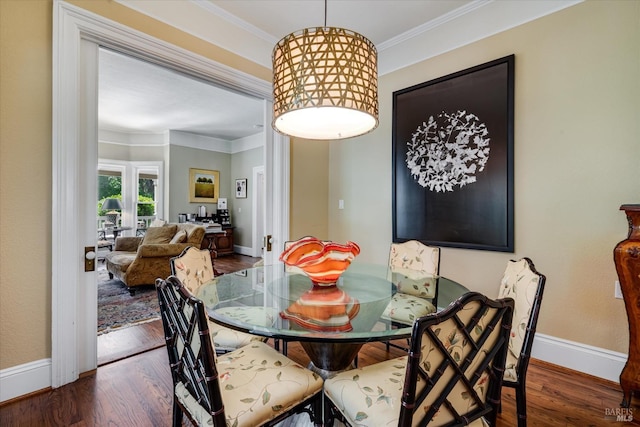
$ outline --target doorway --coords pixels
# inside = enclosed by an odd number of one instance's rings
[[[98,46],[98,139],[99,179],[118,173],[117,186],[99,185],[100,198],[106,196],[122,200],[121,223],[116,225],[126,228],[120,240],[128,239],[129,247],[142,237],[152,219],[161,219],[170,223],[178,222],[177,212],[193,213],[194,205],[184,195],[185,184],[180,173],[192,167],[218,170],[220,197],[229,198],[230,210],[241,202],[231,197],[230,187],[237,169],[247,169],[259,163],[261,182],[251,189],[254,197],[242,201],[245,212],[255,212],[253,205],[256,200],[260,201],[259,211],[252,223],[240,215],[231,215],[236,230],[246,231],[245,241],[252,237],[253,223],[258,224],[260,236],[264,230],[264,174],[263,107],[260,99],[233,92],[159,64],[152,64],[131,55]],[[97,357],[99,365],[140,351],[138,343],[154,346],[156,341],[141,337],[142,325],[158,318],[153,283],[142,287],[133,295],[129,295],[126,285],[118,279],[108,279],[106,268],[107,262],[97,262],[98,311],[98,336]],[[153,177],[156,184],[149,195],[156,206],[141,202],[142,177]],[[250,254],[261,253],[261,247],[252,246]],[[166,179],[166,210],[162,204]],[[166,175],[162,171],[165,164],[171,168]],[[214,204],[206,206],[215,213],[217,208]],[[145,213],[142,208],[158,208]],[[124,332],[129,327],[138,331]],[[179,250],[170,256],[179,256]]]
[[[264,99],[264,127],[269,130],[271,121],[271,87],[269,83],[194,54],[67,3],[54,1],[53,80],[52,199],[60,202],[52,204],[52,321],[51,386],[57,387],[76,380],[79,374],[96,368],[96,298],[95,287],[86,286],[86,281],[95,282],[95,272],[84,272],[84,248],[96,248],[95,215],[97,152],[97,77],[98,41],[104,46],[207,79],[224,87]],[[276,241],[285,241],[288,237],[289,184],[288,179],[289,140],[271,131],[265,131],[265,202],[266,232],[273,235]],[[70,246],[68,242],[79,243]]]

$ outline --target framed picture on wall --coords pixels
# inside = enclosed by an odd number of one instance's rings
[[[220,176],[219,171],[202,169],[190,168],[189,171],[189,202],[200,203],[217,203],[219,195],[220,183]]]
[[[235,183],[236,187],[236,198],[247,198],[247,179],[236,179]]]
[[[393,242],[401,242],[414,239],[430,245],[509,252],[514,250],[513,150],[514,120],[514,56],[512,55],[407,88],[393,93],[392,166]]]

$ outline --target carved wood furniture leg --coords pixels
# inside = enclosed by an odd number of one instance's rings
[[[623,296],[629,324],[629,353],[627,361],[620,376],[620,384],[623,391],[623,398],[621,406],[629,408],[634,391],[640,391],[640,266],[640,204],[622,205],[619,209],[625,211],[629,226],[628,238],[618,243],[614,250],[614,260]]]

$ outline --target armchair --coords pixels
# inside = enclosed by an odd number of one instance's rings
[[[157,278],[167,278],[171,273],[170,259],[181,254],[183,250],[189,246],[200,247],[205,233],[204,227],[193,224],[181,223],[148,228],[144,236],[128,237],[118,237],[115,242],[114,250],[105,256],[107,270],[111,279],[115,277],[125,283],[132,295],[135,293],[135,287],[145,285],[153,286]]]

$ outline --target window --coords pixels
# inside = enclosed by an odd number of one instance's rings
[[[138,228],[147,228],[157,215],[157,211],[156,192],[158,179],[157,175],[146,172],[139,172],[138,177],[137,208]]]
[[[98,222],[97,227],[99,231],[105,228],[105,221],[107,221],[106,211],[102,207],[105,200],[112,198],[122,200],[122,171],[117,168],[109,168],[105,167],[98,170],[98,193],[97,208]]]
[[[128,228],[122,235],[133,235],[142,233],[156,217],[162,218],[164,214],[162,176],[163,178],[163,162],[143,161],[127,161],[100,159],[98,167],[98,229],[102,229],[106,220],[105,213],[101,208],[105,198],[115,198],[121,200],[123,208],[120,216],[119,225]]]

